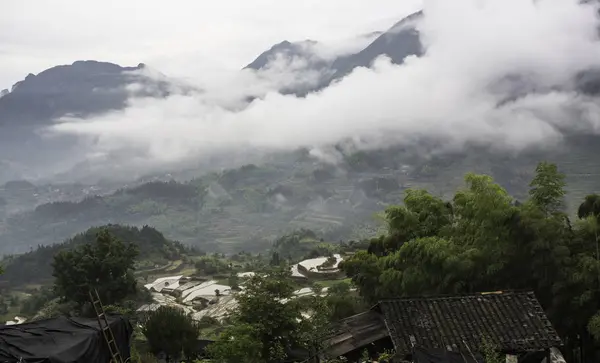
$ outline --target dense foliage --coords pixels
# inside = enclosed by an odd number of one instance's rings
[[[107,230],[114,236],[125,243],[132,243],[136,245],[139,251],[138,259],[157,260],[170,260],[177,259],[185,250],[184,246],[176,242],[168,240],[159,232],[155,229],[147,226],[141,228],[117,225],[109,225],[104,227],[92,228],[62,243],[48,246],[40,246],[36,249],[27,253],[4,259],[6,273],[0,277],[0,281],[10,287],[15,287],[29,284],[49,282],[52,278],[52,263],[54,255],[62,251],[72,249],[84,244],[94,242],[98,233],[103,230]]]
[[[532,289],[568,346],[575,343],[577,336],[586,336],[587,331],[600,339],[600,315],[596,315],[600,308],[600,256],[598,252],[599,212],[597,205],[598,196],[588,196],[579,209],[579,219],[572,224],[564,211],[565,178],[552,163],[539,163],[530,186],[529,198],[521,203],[513,198],[489,176],[469,174],[465,177],[466,187],[458,191],[450,201],[445,201],[423,190],[407,190],[403,206],[389,207],[385,212],[389,233],[371,240],[368,250],[359,252],[342,264],[342,268],[358,287],[361,294],[367,301],[373,302],[385,298],[421,295],[452,294],[511,289]]]
[[[126,297],[136,292],[136,281],[133,275],[134,262],[138,254],[138,248],[133,244],[125,244],[117,239],[106,230],[101,230],[98,234],[95,242],[81,245],[73,249],[61,251],[55,255],[52,265],[55,279],[54,288],[56,294],[64,300],[76,302],[80,306],[90,301],[89,293],[91,289],[96,289],[103,303],[108,305],[120,302]]]
[[[186,361],[192,362],[197,356],[197,341],[200,332],[198,324],[193,321],[184,311],[178,308],[166,306],[163,306],[155,311],[149,313],[142,323],[142,332],[146,338],[150,347],[152,353],[156,354],[161,353],[165,354],[167,362],[179,362],[182,357],[185,357]]]
[[[244,282],[244,289],[238,296],[239,306],[231,318],[231,324],[220,336],[218,341],[209,347],[209,353],[214,361],[220,363],[229,363],[246,362],[250,363],[279,362],[287,358],[291,351],[295,348],[314,348],[316,337],[328,322],[328,315],[323,304],[316,300],[310,301],[303,300],[299,301],[293,300],[294,285],[288,269],[275,269],[265,273],[256,274]],[[313,312],[309,318],[301,314],[308,311]]]

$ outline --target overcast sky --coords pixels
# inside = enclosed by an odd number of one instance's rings
[[[145,0],[0,0],[0,89],[9,87],[29,73],[37,73],[54,65],[71,63],[76,60],[89,59],[109,61],[125,65],[136,65],[143,62],[174,77],[193,77],[208,72],[241,68],[263,51],[283,40],[300,40],[308,38],[331,42],[342,40],[356,34],[385,29],[406,15],[421,8],[421,0],[224,0],[216,1],[194,0],[177,0],[171,1]]]

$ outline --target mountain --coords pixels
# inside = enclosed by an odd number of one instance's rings
[[[294,59],[301,59],[313,64],[315,66],[324,66],[327,62],[316,54],[315,53],[314,48],[319,45],[316,41],[308,40],[292,43],[286,40],[273,46],[268,50],[260,54],[254,61],[247,65],[244,69],[263,70],[267,68],[276,60],[280,57]]]
[[[334,71],[330,81],[338,80],[349,74],[357,67],[370,67],[374,60],[381,56],[388,56],[394,64],[402,64],[405,58],[413,55],[418,56],[422,55],[422,48],[418,32],[416,28],[416,24],[423,16],[423,12],[418,12],[408,16],[397,23],[378,37],[364,49],[357,53],[341,57],[337,59],[332,63],[331,67]]]
[[[275,45],[268,50],[259,55],[255,60],[242,69],[245,70],[253,70],[273,78],[278,78],[282,76],[292,80],[291,83],[283,85],[278,91],[283,94],[294,94],[301,97],[325,85],[333,73],[331,66],[333,60],[323,53],[321,49],[322,45],[316,41],[306,40],[305,41],[295,42],[284,41]],[[300,77],[289,77],[293,74]]]
[[[230,252],[242,249],[260,251],[275,237],[294,229],[310,228],[331,240],[358,238],[372,235],[378,226],[371,216],[391,204],[401,203],[404,189],[411,187],[424,187],[440,195],[452,195],[462,184],[464,173],[471,171],[490,174],[513,195],[520,198],[526,195],[529,178],[539,160],[555,161],[569,178],[569,211],[573,211],[585,194],[600,190],[600,166],[595,157],[600,151],[600,143],[596,137],[569,135],[567,142],[558,150],[507,155],[475,147],[468,147],[460,152],[437,154],[428,149],[428,140],[434,146],[438,140],[419,139],[418,144],[396,146],[390,149],[342,154],[343,160],[334,166],[314,160],[306,150],[274,155],[265,163],[204,175],[198,178],[200,167],[188,172],[184,182],[157,180],[146,183],[98,189],[96,185],[60,186],[12,182],[0,189],[0,254],[24,252],[38,245],[54,244],[94,226],[118,223],[140,226],[150,225],[164,232],[167,237],[213,251]],[[0,184],[38,173],[60,174],[59,164],[76,165],[85,172],[93,172],[93,167],[70,138],[47,140],[38,136],[37,131],[64,115],[87,116],[124,108],[130,94],[162,97],[169,95],[170,80],[147,76],[146,66],[124,67],[109,63],[86,61],[52,68],[35,76],[29,76],[0,98]],[[424,14],[415,13],[381,34],[367,46],[355,53],[331,58],[320,53],[320,43],[312,41],[283,42],[274,46],[244,68],[261,72],[278,72],[282,59],[284,68],[292,64],[297,72],[314,72],[322,77],[313,89],[318,89],[346,75],[357,67],[367,66],[383,54],[399,65],[410,55],[423,55],[416,24]],[[585,70],[575,81],[577,89],[591,95],[600,93],[600,70]],[[304,95],[310,89],[289,87],[280,91]],[[132,172],[122,169],[121,174],[132,176]],[[65,180],[73,177],[66,171]]]
[[[333,59],[307,62],[305,70],[318,71],[322,76],[320,82],[316,82],[310,90],[302,89],[298,91],[292,87],[287,89],[285,93],[294,93],[302,97],[311,91],[320,90],[350,74],[353,70],[359,67],[370,67],[378,57],[385,56],[389,58],[393,64],[402,64],[407,57],[412,56],[421,57],[425,51],[421,43],[417,26],[419,22],[425,15],[421,10],[404,18],[382,33],[366,47],[358,52],[339,56]],[[245,68],[260,70],[268,68],[270,63],[282,56],[297,59],[315,59],[316,55],[312,47],[307,47],[305,42],[292,43],[285,41],[274,46],[269,50],[263,53]],[[574,81],[574,87],[577,91],[594,96],[600,94],[600,69],[590,69],[581,71]],[[315,45],[319,43],[310,40],[309,44]]]
[[[340,79],[352,72],[356,67],[370,67],[374,60],[381,56],[388,56],[394,64],[402,64],[405,58],[412,55],[421,56],[422,50],[419,36],[416,26],[418,22],[423,16],[423,12],[417,12],[406,17],[384,32],[374,32],[362,37],[367,38],[376,38],[368,46],[356,53],[346,54],[333,58],[325,57],[319,54],[318,49],[320,43],[310,40],[298,42],[282,41],[261,54],[252,62],[243,68],[259,71],[264,71],[276,65],[276,61],[283,61],[302,65],[299,70],[317,72],[321,75],[320,81],[313,84],[311,89],[304,88],[300,90],[289,87],[281,93],[294,93],[299,96],[305,96],[308,92],[325,88],[332,82]]]
[[[0,126],[9,126],[35,124],[43,124],[67,115],[83,117],[124,108],[130,95],[142,96],[165,97],[168,93],[168,83],[148,78],[143,72],[145,65],[141,64],[135,67],[122,67],[112,63],[93,61],[77,61],[72,64],[53,67],[36,75],[30,74],[23,80],[15,84],[10,91],[0,98]]]
[[[528,186],[537,163],[542,160],[556,162],[560,170],[567,174],[567,203],[569,213],[573,214],[585,195],[600,190],[600,164],[594,156],[600,153],[598,136],[571,136],[562,147],[549,151],[531,151],[513,156],[480,147],[471,147],[459,152],[436,154],[422,147],[398,146],[389,149],[344,154],[342,161],[335,165],[318,162],[303,151],[280,156],[267,163],[226,170],[206,175],[188,182],[151,182],[101,195],[87,197],[78,201],[67,201],[42,204],[34,209],[10,215],[0,223],[0,254],[25,252],[38,245],[51,245],[93,226],[109,224],[149,225],[163,232],[167,238],[198,247],[206,251],[227,253],[264,251],[276,237],[301,228],[311,229],[327,240],[356,240],[374,235],[381,226],[373,216],[383,211],[388,205],[401,203],[406,188],[426,188],[436,195],[451,197],[462,185],[466,172],[487,173],[519,200],[527,197]]]
[[[37,178],[39,174],[53,173],[76,162],[82,153],[77,148],[77,138],[64,136],[58,137],[46,137],[43,131],[61,117],[70,116],[82,118],[122,109],[126,106],[129,97],[164,97],[169,94],[172,84],[166,77],[159,75],[149,75],[151,71],[143,64],[133,67],[123,67],[112,63],[93,61],[77,61],[72,64],[53,67],[36,75],[30,74],[23,80],[15,84],[9,92],[3,92],[0,98],[0,165],[6,165],[0,171],[0,183],[17,178]]]

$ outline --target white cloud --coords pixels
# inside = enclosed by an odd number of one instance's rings
[[[329,43],[357,34],[384,29],[396,19],[406,15],[419,7],[423,0],[330,0],[326,1],[312,0],[228,0],[214,1],[178,0],[168,3],[158,0],[54,0],[50,1],[28,0],[1,0],[0,8],[0,89],[9,87],[29,73],[36,73],[59,64],[70,64],[74,61],[90,59],[113,62],[125,65],[135,65],[141,62],[148,64],[170,75],[200,78],[209,73],[237,70],[274,44],[284,40],[295,41],[313,38]]]
[[[163,100],[134,100],[126,110],[91,119],[62,122],[53,128],[58,132],[94,137],[99,142],[93,152],[136,151],[155,163],[166,163],[209,156],[222,152],[247,148],[265,150],[290,150],[297,147],[320,147],[353,138],[360,147],[368,148],[410,140],[421,135],[441,137],[458,146],[468,141],[514,150],[561,139],[555,127],[598,129],[599,102],[564,90],[531,95],[500,105],[518,85],[508,75],[524,80],[535,89],[548,90],[568,83],[578,71],[600,65],[600,45],[596,40],[597,19],[594,10],[573,0],[540,0],[533,2],[518,0],[430,0],[425,2],[425,20],[419,25],[427,50],[427,56],[409,58],[403,66],[394,66],[385,59],[378,60],[372,69],[359,68],[342,81],[320,92],[300,98],[267,92],[289,81],[285,72],[261,78],[254,74],[244,73],[219,82],[216,77],[203,85],[206,92],[189,96],[175,95]],[[240,107],[244,96],[267,94],[246,107]]]

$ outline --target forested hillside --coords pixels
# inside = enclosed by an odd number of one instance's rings
[[[94,227],[63,242],[47,246],[39,246],[29,252],[19,255],[5,257],[0,263],[3,267],[5,273],[0,276],[0,286],[11,289],[18,288],[23,288],[29,285],[47,284],[52,278],[52,262],[54,257],[58,252],[72,249],[78,246],[95,241],[98,233],[104,229],[124,243],[133,243],[139,250],[139,260],[146,263],[151,263],[151,267],[159,263],[163,264],[177,259],[187,251],[186,247],[177,242],[166,239],[162,233],[151,227],[145,226],[141,228],[118,225],[109,225],[102,227]]]

